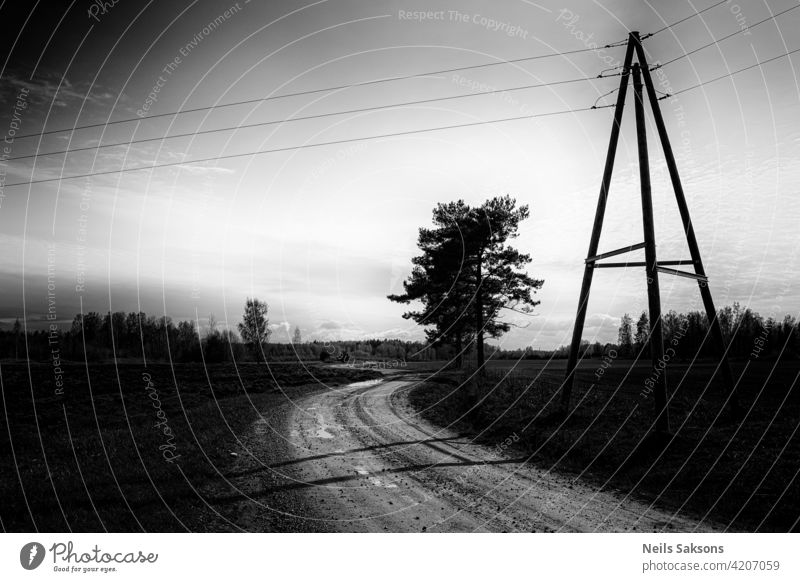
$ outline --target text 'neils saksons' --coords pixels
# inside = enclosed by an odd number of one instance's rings
[[[666,543],[660,543],[658,544],[643,544],[643,553],[717,553],[721,554],[724,553],[724,548],[721,544],[720,546],[712,545],[678,544],[674,546]]]

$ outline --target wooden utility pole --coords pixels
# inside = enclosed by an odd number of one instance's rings
[[[475,296],[476,324],[476,346],[477,368],[477,374],[481,376],[485,375],[484,335],[483,291],[482,262],[481,256],[476,263],[476,272],[477,288]]]
[[[721,371],[726,385],[732,389],[735,384],[727,355],[727,351],[718,316],[708,284],[707,278],[679,174],[675,158],[658,101],[643,48],[637,34],[635,46],[638,60],[642,67],[642,74],[665,158],[686,238],[700,293],[707,316],[713,341],[716,345],[721,361]],[[739,399],[733,398],[733,402],[737,403]]]
[[[654,398],[656,405],[656,432],[669,433],[667,398],[666,369],[659,370],[659,364],[663,361],[664,353],[660,298],[660,294],[655,235],[646,129],[641,77],[640,64],[633,64],[633,77],[635,101],[635,111],[640,177],[646,271],[650,325],[649,342],[654,380]]]
[[[627,46],[616,104],[606,160],[587,257],[596,257],[598,248],[613,169],[623,114],[632,58],[634,50],[633,45],[629,42]],[[585,267],[567,367],[567,372],[562,393],[562,406],[563,410],[568,410],[572,386],[574,381],[574,374],[577,364],[582,336],[588,305],[588,300],[594,271],[593,264],[587,261]]]
[[[734,384],[723,337],[712,298],[675,160],[638,32],[631,32],[629,36],[599,198],[587,256],[561,399],[563,412],[568,412],[575,375],[580,356],[580,348],[594,268],[642,267],[646,269],[648,289],[648,303],[651,326],[649,341],[652,359],[657,432],[665,433],[669,432],[668,399],[665,366],[663,362],[663,336],[658,275],[662,273],[695,279],[698,283],[710,326],[711,336],[720,353],[723,379],[732,390]],[[634,80],[635,110],[640,171],[644,242],[598,254],[598,249],[615,157],[628,83],[632,71]],[[642,79],[647,93],[670,175],[689,248],[691,259],[662,261],[657,261],[646,133]],[[601,260],[640,249],[645,249],[645,262],[601,262]],[[694,273],[668,268],[677,265],[694,265]],[[638,62],[632,66],[632,57],[635,50]]]

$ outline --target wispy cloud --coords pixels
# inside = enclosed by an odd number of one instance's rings
[[[26,88],[30,93],[30,99],[33,104],[50,106],[51,102],[55,107],[62,109],[73,108],[77,110],[83,106],[83,110],[93,114],[97,108],[106,109],[116,102],[123,103],[126,99],[125,95],[120,96],[109,88],[97,83],[93,84],[86,82],[74,83],[68,78],[52,71],[40,68],[32,78],[18,70],[7,71],[3,76],[0,85],[0,96],[6,102],[14,98],[22,88]]]

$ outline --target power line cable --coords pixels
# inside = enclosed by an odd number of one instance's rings
[[[467,127],[471,127],[499,123],[588,111],[613,107],[613,105],[604,105],[575,109],[571,109],[545,113],[452,125],[433,128],[429,128],[339,140],[264,150],[192,160],[126,168],[81,174],[62,177],[49,178],[6,184],[5,187],[10,187],[76,179],[102,175],[108,175],[134,171],[139,171],[193,164],[258,155],[348,143],[391,137],[397,137]],[[800,52],[799,48],[743,68],[680,90],[660,98],[660,100],[690,91],[700,87],[735,75],[790,55]]]
[[[731,0],[722,0],[714,4],[692,14],[684,18],[665,26],[662,28],[652,33],[646,35],[642,37],[642,40],[656,35],[660,33],[697,16],[705,12],[730,1]]]
[[[677,91],[659,98],[661,100],[687,92],[708,84],[730,77],[737,74],[763,65],[776,60],[787,57],[795,53],[800,52],[800,47],[789,52],[778,55],[743,68],[697,84]]]
[[[599,96],[594,103],[593,107],[591,108],[598,108],[598,103],[604,98],[610,95],[619,90],[619,88],[616,88],[604,94]]]
[[[71,128],[62,128],[17,136],[16,140],[58,133],[70,132],[107,126],[141,121],[203,111],[264,102],[291,97],[301,96],[365,86],[393,81],[404,80],[461,71],[523,62],[600,50],[624,45],[627,40],[605,45],[601,47],[577,49],[519,58],[502,60],[496,62],[479,64],[406,75],[382,78],[365,81],[322,88],[307,90],[221,104],[193,108],[139,117],[127,118],[99,123],[88,124]]]
[[[715,40],[707,44],[692,50],[686,53],[660,64],[659,66],[666,66],[681,59],[685,58],[700,51],[715,45],[734,36],[744,32],[771,20],[775,20],[777,17],[796,9],[800,8],[800,4],[798,4],[773,15],[743,29],[740,29],[721,38]]]
[[[7,161],[37,158],[130,145],[211,134],[222,132],[281,124],[291,122],[317,119],[334,116],[352,114],[426,104],[444,101],[490,95],[523,90],[568,84],[618,76],[619,74],[606,75],[602,74],[596,77],[584,77],[501,89],[495,88],[491,90],[465,94],[403,102],[393,104],[372,106],[341,111],[329,112],[279,120],[273,120],[248,124],[176,134],[164,136],[131,140],[91,146],[84,146],[75,148],[9,157]]]
[[[63,177],[49,178],[6,184],[10,187],[138,171],[192,164],[317,147],[460,128],[558,115],[606,108],[612,105],[596,106],[597,100],[592,107],[573,109],[493,120],[414,130],[294,146],[178,162],[174,162],[88,173]],[[20,136],[16,139],[68,131],[72,131],[115,124],[245,104],[379,83],[504,64],[597,50],[598,48],[570,51],[436,71],[374,80],[334,87],[311,90],[275,96],[149,116],[76,127],[71,129],[55,130]],[[52,155],[168,139],[267,125],[338,115],[428,103],[540,87],[585,81],[612,75],[604,75],[602,71],[598,77],[572,79],[505,89],[495,89],[485,92],[416,101],[301,117],[198,132],[153,138],[53,152],[38,155]],[[664,96],[659,100],[681,94],[799,52],[799,48]],[[654,67],[665,66],[702,50],[800,7],[796,5],[703,46]],[[648,38],[717,6],[725,1],[708,7],[642,38]],[[603,48],[619,47],[622,43],[613,43]],[[36,157],[36,155],[15,157],[8,160]]]
[[[419,73],[382,78],[372,80],[329,87],[294,92],[266,97],[187,109],[139,117],[128,118],[67,128],[49,130],[17,136],[17,140],[58,133],[73,132],[82,130],[173,116],[183,114],[257,103],[286,98],[340,90],[394,81],[425,77],[434,75],[522,62],[595,51],[624,45],[627,41],[619,41],[599,47],[560,51],[522,58],[501,60],[497,62],[479,64]],[[775,15],[709,44],[673,59],[663,64],[668,64],[742,32],[774,18],[797,7],[796,6]],[[643,40],[684,22],[728,1],[721,1],[670,24],[652,33],[642,36]]]
[[[199,159],[125,168],[87,173],[60,177],[46,178],[6,184],[6,189],[10,187],[62,181],[96,176],[117,174],[125,172],[139,171],[201,163],[258,155],[290,151],[303,149],[393,137],[399,137],[418,134],[459,128],[480,126],[497,123],[523,120],[596,110],[614,106],[606,105],[604,106],[562,110],[552,112],[466,123],[430,128],[391,133],[308,144],[297,146],[292,146],[235,154],[231,154]]]

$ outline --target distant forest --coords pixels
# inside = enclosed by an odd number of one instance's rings
[[[796,319],[788,314],[779,321],[773,317],[765,317],[738,303],[719,309],[717,315],[728,349],[729,357],[742,360],[780,356],[784,358],[797,359],[800,355],[800,328]],[[684,314],[672,310],[661,316],[665,347],[673,349],[674,358],[685,359],[714,356],[715,346],[709,333],[709,323],[705,312],[691,311]],[[584,357],[603,357],[613,350],[619,358],[649,357],[647,341],[650,328],[647,313],[643,311],[635,321],[628,313],[622,316],[616,344],[606,344],[583,342]],[[554,353],[558,357],[567,357],[568,346],[563,346]]]
[[[212,317],[208,329],[200,332],[193,321],[181,321],[176,324],[168,317],[149,316],[142,312],[89,313],[76,315],[69,330],[57,327],[25,333],[18,321],[10,329],[0,330],[0,358],[45,361],[58,357],[64,360],[100,362],[116,359],[148,359],[156,361],[192,362],[261,361],[261,351],[241,339],[235,332],[217,329]],[[373,339],[346,341],[303,341],[296,329],[292,343],[262,343],[263,354],[268,361],[336,361],[344,356],[347,363],[369,360],[429,361],[454,359],[455,347],[447,345],[432,347],[425,343],[388,339]],[[794,317],[787,315],[782,319],[766,318],[748,308],[736,304],[720,309],[718,317],[729,347],[729,356],[738,359],[777,357],[796,359],[800,357],[800,329]],[[695,310],[684,314],[671,311],[663,316],[665,345],[673,347],[675,359],[714,356],[714,348],[708,335],[708,321],[706,315]],[[635,320],[627,313],[622,318],[616,343],[583,342],[583,357],[600,358],[614,350],[619,358],[647,357],[647,337],[650,326],[645,312]],[[566,358],[568,346],[552,350],[527,349],[503,350],[487,344],[487,357],[497,359],[529,359]],[[468,358],[474,351],[467,345],[465,354]]]
[[[229,330],[219,330],[212,315],[208,328],[200,331],[193,320],[176,323],[169,317],[148,316],[145,312],[118,312],[102,314],[95,312],[89,312],[84,315],[77,314],[68,330],[54,325],[48,330],[40,330],[24,333],[18,320],[10,329],[0,330],[0,358],[45,361],[58,357],[63,360],[99,362],[117,359],[141,359],[143,355],[149,360],[160,361],[216,363],[234,361],[263,361],[262,350],[268,361],[332,360],[347,353],[349,362],[368,359],[376,360],[429,361],[443,355],[420,342],[380,339],[326,342],[320,341],[303,342],[297,329],[292,343],[263,342],[260,349],[242,340],[238,334]]]

